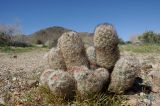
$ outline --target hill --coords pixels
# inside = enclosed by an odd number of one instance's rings
[[[30,42],[36,44],[44,44],[48,46],[52,46],[50,47],[56,46],[58,39],[64,32],[70,31],[71,30],[63,27],[57,26],[52,26],[54,27],[49,27],[44,29],[38,30],[40,31],[35,32],[29,36],[30,38]],[[91,39],[92,41],[92,35],[93,35],[92,33],[84,32],[80,32],[77,34],[79,34],[85,44],[90,45],[92,45]]]
[[[30,35],[31,43],[41,44],[50,43],[56,44],[59,37],[65,32],[69,31],[70,30],[62,27],[56,26],[52,26],[54,27],[49,27],[45,29],[42,29],[38,31],[33,33],[33,34]]]

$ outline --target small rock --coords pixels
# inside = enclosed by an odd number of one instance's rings
[[[0,98],[0,106],[5,106],[5,103],[3,98],[1,96]]]
[[[37,87],[39,83],[39,81],[35,80],[28,80],[27,83],[28,84],[30,88],[35,87]]]
[[[145,96],[145,93],[141,92],[140,95],[141,97]]]
[[[18,78],[14,77],[13,76],[12,81],[16,81],[17,79]]]
[[[159,96],[154,99],[156,100],[152,102],[152,106],[159,106],[160,102],[160,97]]]
[[[148,75],[150,79],[152,84],[155,85],[160,86],[160,71],[151,71]]]
[[[152,86],[152,91],[153,93],[157,93],[159,91],[159,87],[155,85],[156,86]]]
[[[143,102],[146,103],[147,106],[150,106],[151,105],[151,101],[147,99],[143,99]]]
[[[138,100],[134,98],[133,98],[129,100],[128,100],[126,104],[128,105],[126,106],[138,106],[139,104]]]

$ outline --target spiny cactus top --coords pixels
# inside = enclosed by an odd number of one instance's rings
[[[83,65],[88,66],[89,64],[86,54],[85,55],[84,45],[80,37],[79,37],[78,33],[77,33],[73,31],[69,31],[71,32],[67,32],[63,34],[62,35],[59,40],[59,41],[58,45],[62,53],[64,60],[66,64],[67,68],[68,69],[74,66],[79,66]]]
[[[78,53],[81,52],[84,45],[80,37],[79,37],[77,32],[73,31],[71,31],[63,33],[58,42],[58,46],[63,50],[61,51],[66,50],[73,50],[73,51]]]
[[[97,48],[105,48],[117,46],[118,42],[119,42],[117,34],[115,30],[111,24],[110,24],[104,23],[106,24],[101,24],[96,27],[94,37],[94,46]]]

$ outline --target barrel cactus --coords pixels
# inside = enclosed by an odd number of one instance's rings
[[[71,31],[69,32],[67,32],[63,34],[62,35],[59,39],[58,42],[58,47],[59,47],[61,51],[65,62],[67,67],[67,69],[72,67],[75,66],[81,66],[83,65],[88,66],[89,64],[88,60],[85,53],[84,45],[82,41],[77,32]]]
[[[111,80],[108,90],[112,92],[114,92],[118,94],[123,93],[130,88],[131,88],[134,82],[136,77],[138,76],[139,70],[139,63],[138,59],[134,58],[136,57],[126,56],[124,56],[120,58],[117,62],[111,75]]]
[[[74,95],[75,95],[76,87],[76,82],[72,75],[71,75],[67,72],[66,71],[58,70],[59,71],[54,71],[50,76],[48,79],[48,84],[50,89],[56,97],[67,99],[73,99]]]
[[[101,92],[104,86],[107,82],[109,77],[109,74],[107,70],[105,69],[98,69],[94,71],[88,69],[87,71],[85,67],[84,69],[86,70],[80,71],[74,71],[74,76],[77,82],[77,90],[80,95],[84,97],[86,97],[90,95],[95,95],[93,94],[99,93]]]
[[[64,62],[62,54],[59,48],[53,48],[49,51],[48,56],[48,63],[50,67],[50,68],[55,69],[61,69],[65,70],[66,68],[65,62]]]
[[[119,42],[117,34],[115,30],[112,25],[108,24],[101,24],[97,26],[95,30],[94,37],[94,44],[96,52],[96,61],[99,66],[102,67],[109,69],[113,67],[118,59],[119,59],[119,53],[118,42]]]
[[[40,77],[40,84],[43,85],[47,85],[48,83],[48,79],[49,75],[55,71],[56,70],[51,69],[47,69],[43,71]]]

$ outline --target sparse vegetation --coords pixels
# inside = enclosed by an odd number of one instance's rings
[[[119,46],[121,51],[124,52],[124,51],[136,53],[160,53],[160,45],[158,44],[147,44],[139,45],[131,44],[127,44],[125,45],[121,45]]]
[[[142,35],[138,36],[138,39],[144,43],[156,44],[160,44],[160,34],[158,33],[156,33],[152,31],[146,31],[148,32],[144,32]]]
[[[121,95],[109,94],[101,94],[89,95],[91,96],[87,99],[80,96],[79,95],[75,96],[74,100],[72,101],[67,101],[61,98],[55,97],[53,93],[50,91],[48,87],[44,86],[40,86],[37,88],[35,88],[25,92],[23,94],[21,97],[21,99],[24,101],[17,101],[22,104],[24,105],[22,106],[46,106],[50,105],[53,106],[57,105],[64,106],[68,106],[72,105],[79,106],[111,106],[109,105],[116,106],[120,104],[120,103],[126,99],[125,97]],[[13,102],[12,104],[14,105]]]
[[[31,47],[25,47],[27,48],[21,47],[15,47],[7,46],[5,47],[0,47],[0,52],[3,53],[10,53],[8,54],[16,53],[20,53],[29,52],[35,50],[46,50],[46,51],[49,49],[45,48]]]

